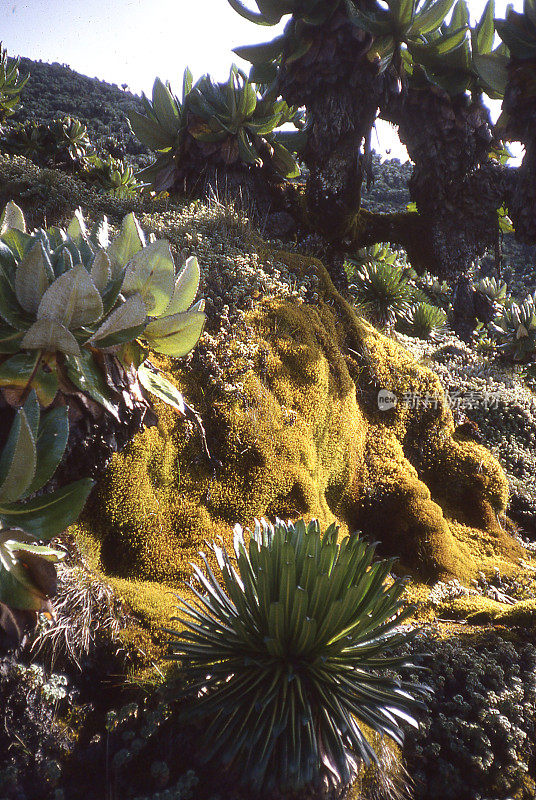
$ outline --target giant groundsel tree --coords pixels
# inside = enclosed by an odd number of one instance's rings
[[[308,221],[335,245],[347,250],[381,241],[391,241],[405,247],[415,268],[427,268],[441,277],[458,278],[457,322],[460,332],[466,332],[473,309],[466,276],[473,261],[498,239],[497,209],[504,205],[510,210],[519,239],[536,244],[535,120],[536,110],[536,2],[525,0],[522,14],[509,9],[504,20],[495,20],[494,0],[488,2],[480,19],[472,26],[466,0],[330,0],[254,0],[228,1],[246,20],[271,27],[290,15],[282,34],[269,43],[237,48],[237,54],[251,62],[253,78],[271,82],[273,92],[292,104],[305,107],[307,143],[301,154],[309,170],[306,192]],[[415,167],[408,187],[417,210],[403,214],[371,214],[360,208],[360,189],[367,166],[371,130],[378,116],[396,125]],[[522,165],[514,170],[491,157],[503,140],[517,140],[526,146]],[[483,98],[504,99],[502,116],[495,127]]]

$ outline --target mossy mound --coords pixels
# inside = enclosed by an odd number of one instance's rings
[[[508,605],[489,598],[476,595],[454,598],[438,607],[438,615],[456,619],[464,619],[473,624],[491,623],[512,627],[534,628],[536,621],[536,600],[521,601]]]
[[[261,299],[246,316],[250,365],[237,379],[231,359],[226,373],[235,391],[226,392],[206,383],[203,365],[192,360],[187,368],[162,364],[203,418],[212,455],[222,466],[214,467],[204,461],[197,432],[171,410],[159,407],[160,425],[139,435],[124,452],[113,459],[89,505],[85,521],[86,533],[99,542],[101,567],[109,574],[142,581],[157,581],[173,586],[190,575],[190,565],[207,541],[220,537],[229,544],[234,524],[250,525],[255,517],[318,517],[324,525],[336,518],[346,530],[358,530],[381,543],[380,554],[400,556],[402,570],[426,580],[451,575],[468,582],[479,570],[514,571],[523,549],[506,531],[507,483],[498,461],[481,445],[456,437],[439,379],[394,342],[360,319],[334,288],[322,264],[311,258],[272,250],[265,254],[292,269],[297,276],[317,274],[320,295],[316,304],[278,297]],[[383,389],[394,393],[398,403],[388,410],[378,409],[378,392]],[[429,400],[415,408],[403,400],[416,395]],[[232,334],[227,346],[239,347]]]
[[[176,256],[198,255],[203,272],[202,294],[207,298],[208,330],[190,358],[178,364],[159,362],[202,416],[215,463],[205,461],[197,429],[168,409],[159,405],[160,425],[141,434],[108,467],[76,533],[93,566],[99,565],[108,576],[142,582],[153,587],[145,616],[152,628],[158,584],[174,588],[191,574],[190,564],[209,540],[219,536],[229,543],[234,523],[250,526],[255,517],[318,517],[324,525],[336,518],[344,530],[359,530],[380,543],[379,554],[400,557],[400,570],[425,581],[454,576],[466,583],[479,572],[515,573],[524,551],[510,535],[504,514],[509,490],[500,465],[485,448],[457,434],[438,376],[420,365],[404,348],[360,319],[335,289],[323,265],[314,258],[280,249],[281,242],[262,242],[243,217],[219,204],[173,204],[115,200],[98,194],[72,178],[55,171],[38,169],[24,159],[0,157],[0,184],[4,200],[15,198],[36,224],[64,223],[80,203],[91,220],[106,212],[115,226],[126,212],[134,208],[145,230],[170,239]],[[398,404],[387,410],[378,409],[378,392],[393,392]],[[166,600],[159,611],[166,619],[170,608]]]

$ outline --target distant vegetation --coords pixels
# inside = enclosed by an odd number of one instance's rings
[[[132,110],[143,111],[143,106],[139,97],[113,84],[79,74],[65,65],[53,64],[21,58],[19,71],[30,74],[30,78],[21,95],[22,104],[11,119],[16,122],[24,122],[29,120],[48,121],[67,115],[75,117],[86,126],[91,141],[105,151],[107,142],[113,147],[114,141],[120,146],[118,152],[111,155],[126,155],[135,160],[144,155],[148,155],[149,151],[131,132],[126,115]]]

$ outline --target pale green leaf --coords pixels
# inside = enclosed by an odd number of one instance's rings
[[[90,269],[90,276],[94,285],[101,295],[102,295],[111,278],[111,263],[109,257],[103,249],[99,249],[96,254]]]
[[[0,236],[4,234],[11,229],[16,229],[22,232],[26,233],[26,225],[23,213],[19,206],[12,201],[9,201],[6,205],[0,216]]]
[[[182,357],[189,353],[197,343],[203,331],[206,317],[204,313],[197,311],[188,311],[167,317],[161,317],[149,323],[145,329],[143,336],[151,348],[163,354],[178,357]]]
[[[481,54],[490,53],[493,45],[495,34],[495,26],[494,22],[495,12],[495,0],[488,0],[480,20],[476,28],[476,34],[477,52]]]
[[[49,286],[49,273],[47,269],[46,256],[41,242],[38,240],[17,266],[15,277],[15,290],[18,301],[24,310],[32,314],[36,313],[40,302],[46,290]]]
[[[200,279],[200,271],[197,257],[193,256],[187,259],[176,280],[171,298],[164,312],[165,316],[167,316],[186,311],[189,309],[194,300],[198,290]]]
[[[120,232],[116,238],[112,241],[106,253],[110,259],[112,270],[112,277],[117,278],[122,270],[135,253],[145,246],[145,238],[140,226],[133,212],[131,212],[123,218]]]
[[[179,131],[181,123],[179,111],[170,90],[163,84],[161,80],[157,77],[154,82],[152,93],[153,109],[158,121],[163,129],[173,140]]]
[[[184,415],[185,411],[184,399],[180,391],[168,380],[160,373],[148,367],[145,362],[139,366],[137,374],[141,384],[146,390],[155,395],[164,402],[171,406]]]
[[[63,325],[55,320],[47,318],[40,318],[29,329],[22,340],[21,345],[21,349],[35,350],[42,350],[45,352],[54,352],[59,351],[69,355],[75,356],[80,355],[80,348],[73,334]]]
[[[135,293],[140,294],[150,315],[157,316],[164,311],[170,300],[174,286],[175,267],[169,244],[166,240],[158,240],[135,252],[127,264],[124,280],[121,291],[126,297]]]
[[[75,212],[67,228],[67,235],[78,245],[83,240],[87,240],[87,230],[81,208],[78,208]]]
[[[123,330],[134,328],[145,323],[147,316],[146,306],[141,297],[140,294],[136,293],[128,297],[101,325],[88,341],[88,344],[99,346],[99,342],[113,334],[117,333]]]
[[[87,270],[80,264],[57,278],[44,294],[38,308],[37,314],[38,320],[45,319],[54,320],[69,329],[75,330],[86,325],[99,320],[103,314],[103,304],[100,294],[95,287]]]

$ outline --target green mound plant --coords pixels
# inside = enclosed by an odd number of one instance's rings
[[[54,595],[56,587],[56,574],[55,565],[63,556],[64,552],[46,544],[76,520],[94,483],[85,478],[54,491],[40,492],[53,475],[64,453],[68,436],[67,408],[59,407],[42,413],[35,392],[31,392],[23,407],[19,408],[16,412],[0,457],[0,605],[9,608],[9,614],[2,613],[0,626],[9,632],[17,629],[15,611],[39,611],[48,607],[48,598]]]
[[[507,357],[517,362],[526,362],[534,359],[536,352],[536,311],[534,295],[528,295],[522,303],[513,302],[502,310],[487,326],[490,334],[497,344],[497,349]]]
[[[22,77],[19,72],[20,59],[16,58],[9,58],[5,49],[0,42],[0,132],[2,129],[2,123],[15,112],[20,103],[20,94],[29,79],[29,75]]]
[[[375,753],[360,727],[361,723],[401,744],[403,737],[402,722],[416,726],[415,713],[424,707],[425,686],[409,686],[385,671],[396,669],[405,659],[395,655],[396,648],[413,635],[399,627],[412,610],[401,600],[405,583],[389,579],[393,561],[374,561],[375,546],[354,534],[338,541],[338,528],[333,523],[322,533],[318,521],[273,524],[257,520],[248,543],[240,526],[235,527],[234,558],[218,545],[212,545],[223,578],[219,581],[203,555],[207,573],[193,566],[199,587],[191,585],[197,601],[179,600],[181,632],[171,631],[171,657],[180,661],[186,686],[183,692],[188,720],[200,720],[204,726],[204,753],[240,775],[243,783],[264,796],[321,785],[341,788],[352,780],[357,763],[375,761]]]
[[[200,279],[199,264],[191,257],[177,275],[169,244],[166,240],[147,241],[133,213],[124,217],[119,235],[110,241],[106,219],[87,230],[81,213],[77,212],[66,230],[51,228],[27,233],[22,211],[13,203],[8,203],[0,218],[0,386],[6,401],[20,405],[33,387],[42,406],[50,406],[59,391],[68,394],[74,391],[85,393],[113,414],[114,370],[143,379],[144,371],[138,370],[149,348],[165,355],[183,357],[195,346],[203,330],[205,318],[202,300],[193,305]]]
[[[279,179],[293,177],[299,174],[296,161],[287,149],[275,139],[274,130],[292,119],[296,112],[282,100],[277,100],[267,94],[260,96],[254,84],[234,65],[226,83],[216,83],[207,74],[194,84],[189,69],[184,73],[182,101],[172,94],[169,82],[165,86],[158,77],[153,84],[152,101],[143,96],[145,114],[133,111],[128,115],[131,128],[139,140],[157,153],[156,162],[140,172],[140,178],[149,182],[154,191],[177,190],[185,181],[199,179],[199,174],[209,164],[229,167],[235,164],[251,167],[263,167]]]

